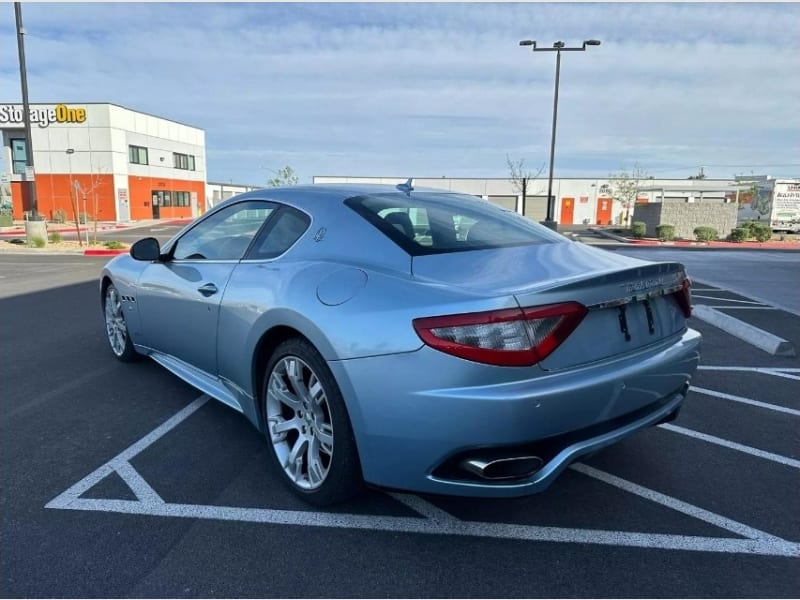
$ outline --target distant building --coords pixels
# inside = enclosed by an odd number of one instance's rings
[[[209,181],[206,185],[206,205],[209,209],[222,201],[235,195],[262,188],[265,186],[257,186],[242,184],[236,184],[232,182],[226,183]]]
[[[88,219],[120,221],[198,216],[206,210],[206,155],[204,130],[109,103],[60,104],[31,104],[32,142],[38,212],[48,220],[56,219],[61,214],[73,219],[73,212],[88,213]],[[32,208],[26,185],[26,140],[22,106],[17,104],[0,104],[0,133],[2,140],[0,171],[4,199],[10,194],[14,218],[21,219]]]
[[[635,204],[668,201],[725,203],[736,190],[733,180],[646,179],[639,182],[639,193],[630,207],[626,207],[619,201],[614,199],[614,180],[606,178],[553,178],[554,218],[561,225],[586,224],[622,224],[632,216]],[[546,218],[548,178],[539,178],[530,182],[526,201],[523,206],[521,194],[510,179],[506,178],[414,178],[413,186],[443,189],[478,196],[507,209],[513,210],[539,222]],[[313,183],[378,183],[395,184],[404,182],[409,177],[314,176]]]

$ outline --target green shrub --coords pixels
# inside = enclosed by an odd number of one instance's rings
[[[735,242],[742,242],[746,241],[749,237],[749,229],[744,227],[738,227],[733,229],[729,235],[728,240]]]
[[[637,239],[641,239],[645,236],[646,232],[646,223],[638,221],[632,223],[632,232],[633,236]]]
[[[751,227],[752,236],[755,237],[757,241],[762,242],[769,241],[772,237],[772,231],[771,226],[765,223],[754,223]]]
[[[67,222],[68,216],[66,210],[62,209],[58,209],[53,212],[53,217],[52,221],[56,223],[62,224]]]
[[[45,239],[41,237],[37,236],[31,238],[31,244],[37,248],[44,248],[46,245],[46,239]]]
[[[758,224],[753,221],[746,221],[746,222],[739,224],[738,227],[744,229],[747,235],[747,238],[753,237],[752,231],[754,226]]]
[[[124,249],[125,245],[118,241],[108,241],[104,243],[104,246],[109,249]]]
[[[711,227],[703,226],[695,228],[693,232],[697,240],[703,242],[707,242],[717,240],[719,236],[717,230]]]
[[[57,231],[55,231],[51,233],[50,237],[50,241],[53,243],[58,243],[62,242],[63,239],[61,233]]]
[[[82,224],[86,224],[88,221],[88,215],[85,213],[79,213],[79,223]]]
[[[656,235],[660,241],[671,241],[675,239],[675,226],[668,224],[661,224],[656,227]]]

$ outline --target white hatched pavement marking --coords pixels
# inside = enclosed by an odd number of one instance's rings
[[[800,368],[768,367],[750,367],[728,366],[714,366],[700,365],[697,370],[720,371],[749,372],[754,372],[772,376],[800,381],[800,376],[791,373],[800,373]]]
[[[740,300],[724,298],[717,297],[713,296],[697,295],[693,293],[692,296],[694,298],[700,298],[721,301],[753,305],[766,306],[763,303],[755,301],[745,300]]]
[[[788,466],[793,468],[800,469],[800,460],[794,459],[765,451],[693,430],[666,423],[657,426],[659,427],[680,434],[695,438],[710,443],[721,446],[774,462]]]
[[[618,487],[746,537],[742,539],[538,526],[460,520],[419,497],[402,494],[391,495],[421,514],[422,518],[331,513],[168,503],[164,502],[134,469],[129,461],[138,454],[189,417],[208,401],[209,397],[204,394],[150,433],[48,503],[45,508],[94,511],[154,516],[248,522],[281,525],[295,525],[437,535],[450,535],[548,542],[576,543],[674,550],[800,557],[800,543],[791,542],[745,525],[584,465],[575,465],[594,476],[600,475]],[[79,497],[106,476],[117,471],[141,500],[89,499]]]
[[[795,416],[800,416],[800,410],[793,409],[778,405],[763,402],[743,397],[695,386],[690,386],[690,390],[701,394],[737,402],[788,414]]]
[[[571,468],[576,471],[604,482],[608,484],[677,511],[747,538],[777,541],[784,541],[778,537],[736,521],[722,516],[640,485],[582,463],[575,463]]]
[[[449,521],[458,520],[455,516],[416,495],[399,493],[389,493],[388,495],[399,502],[405,505],[426,518],[439,521]]]
[[[128,461],[116,465],[116,471],[134,493],[140,501],[148,503],[165,503],[159,495]]]

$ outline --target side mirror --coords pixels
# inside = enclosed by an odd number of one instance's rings
[[[157,261],[161,256],[160,245],[157,239],[152,237],[148,237],[137,241],[131,246],[130,253],[135,260],[146,261]]]

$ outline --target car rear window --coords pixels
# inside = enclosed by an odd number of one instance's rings
[[[503,209],[488,202],[469,195],[440,193],[411,192],[411,194],[396,193],[356,196],[346,200],[345,204],[360,215],[413,256],[547,243],[564,240],[558,234],[514,212]]]

